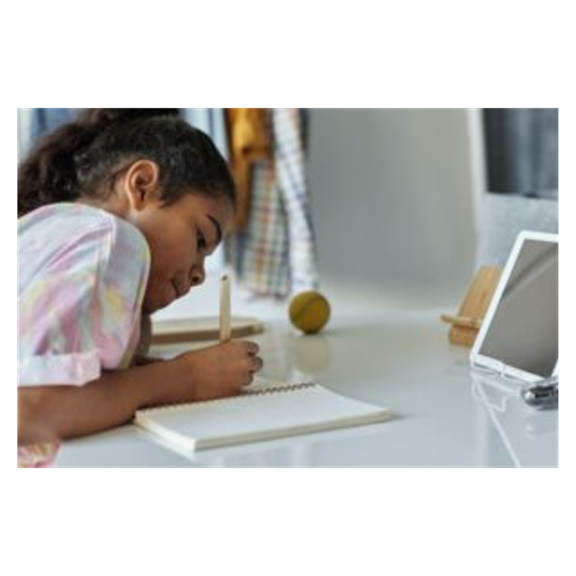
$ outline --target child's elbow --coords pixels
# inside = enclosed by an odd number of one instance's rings
[[[55,431],[50,426],[45,417],[46,413],[46,395],[41,388],[18,388],[18,445],[21,446],[44,442],[48,442],[56,439]]]

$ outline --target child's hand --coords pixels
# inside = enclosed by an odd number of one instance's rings
[[[187,400],[200,400],[231,396],[239,393],[241,388],[251,383],[255,372],[259,371],[264,363],[258,355],[259,347],[255,342],[232,340],[225,343],[212,346],[208,348],[183,354],[173,360],[179,364],[179,372],[182,376],[181,382],[187,388],[181,392],[188,397]]]

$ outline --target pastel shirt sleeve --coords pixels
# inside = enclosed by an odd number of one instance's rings
[[[118,219],[110,218],[99,223],[67,242],[50,260],[21,295],[19,299],[18,336],[19,340],[18,375],[19,386],[49,385],[82,385],[100,377],[103,370],[119,368],[128,350],[138,338],[142,304],[150,267],[150,256],[147,244],[141,233],[131,225]]]

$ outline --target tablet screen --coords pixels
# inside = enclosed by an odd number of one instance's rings
[[[525,239],[519,253],[479,350],[479,354],[498,360],[511,367],[543,377],[548,377],[553,374],[558,358],[558,284],[559,260],[558,243],[529,239]]]

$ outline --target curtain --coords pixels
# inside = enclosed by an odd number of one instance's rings
[[[498,109],[483,109],[488,186],[489,192],[545,198],[558,198],[558,108],[520,108]]]

